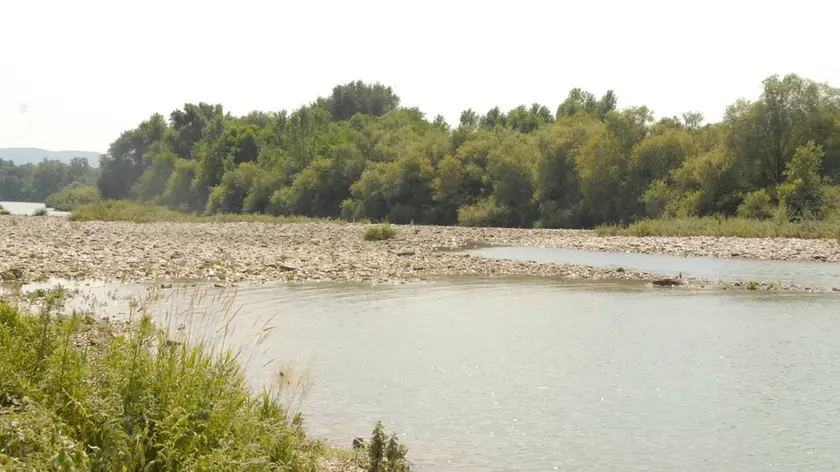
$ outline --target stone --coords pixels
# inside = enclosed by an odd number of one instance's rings
[[[19,284],[25,275],[28,281],[45,277],[79,279],[117,279],[132,281],[187,279],[204,280],[221,288],[240,283],[302,282],[315,280],[336,281],[360,281],[386,283],[415,279],[421,273],[428,278],[449,275],[501,276],[514,275],[579,279],[617,279],[655,281],[664,278],[623,268],[602,269],[579,265],[497,260],[459,251],[467,247],[505,246],[561,248],[595,251],[666,254],[684,256],[730,257],[734,254],[747,259],[840,261],[840,244],[835,240],[802,240],[699,237],[599,237],[587,230],[444,227],[416,225],[412,227],[396,225],[403,239],[380,245],[363,244],[362,238],[366,225],[351,223],[310,222],[278,225],[250,222],[216,224],[194,223],[69,222],[61,219],[0,219],[1,275]],[[705,286],[719,288],[726,284],[695,279],[682,279],[680,284],[691,287]],[[782,286],[773,290],[803,290],[798,287]],[[73,234],[88,234],[87,238],[73,238]],[[314,240],[321,241],[319,247],[310,243]]]

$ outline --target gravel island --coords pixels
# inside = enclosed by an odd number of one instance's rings
[[[659,277],[655,274],[572,265],[500,260],[473,256],[456,250],[478,246],[508,246],[566,248],[600,251],[782,260],[840,261],[840,244],[835,240],[757,239],[703,237],[598,237],[592,231],[501,228],[478,228],[399,225],[397,238],[384,241],[364,241],[363,236],[368,224],[322,222],[278,224],[254,223],[189,223],[73,222],[56,217],[3,216],[0,221],[0,272],[17,271],[25,281],[49,278],[87,278],[132,280],[197,279],[233,283],[263,283],[275,281],[345,281],[379,283],[407,281],[443,276],[532,276],[583,279],[653,280]],[[687,279],[687,286],[711,283]]]

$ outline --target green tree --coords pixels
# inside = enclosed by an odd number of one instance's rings
[[[779,194],[780,204],[787,209],[790,216],[795,219],[799,219],[810,216],[821,217],[823,207],[820,172],[824,153],[821,147],[810,140],[803,146],[797,148],[792,159],[787,165],[784,174],[787,181],[779,186]]]
[[[44,160],[34,167],[25,184],[28,191],[28,198],[30,201],[43,202],[50,195],[57,192],[70,182],[69,169],[67,165],[57,161]]]
[[[68,165],[44,164],[20,166],[0,161],[0,199],[39,199],[59,189],[62,193],[95,178],[103,198],[135,198],[190,212],[263,212],[406,222],[504,226],[585,227],[611,222],[629,223],[641,217],[739,214],[763,217],[778,199],[796,217],[820,211],[820,197],[840,176],[840,90],[792,75],[765,79],[761,96],[755,101],[740,100],[729,107],[723,122],[706,124],[696,111],[656,120],[645,106],[618,109],[616,95],[609,90],[599,99],[583,89],[571,89],[554,117],[543,104],[522,105],[504,113],[496,106],[482,116],[471,109],[465,110],[453,130],[440,114],[430,121],[418,108],[400,107],[399,97],[388,87],[356,81],[335,87],[328,96],[289,112],[253,112],[241,117],[226,114],[220,105],[188,104],[168,116],[155,115],[119,136],[100,159],[99,172],[78,159]],[[822,155],[817,166],[806,156]]]
[[[579,150],[590,138],[593,134],[603,129],[603,125],[590,117],[560,119],[554,124],[541,130],[537,137],[538,154],[534,169],[535,193],[534,197],[539,213],[539,225],[543,227],[579,227],[585,225],[580,204],[581,196],[579,177],[576,167]]]
[[[796,149],[810,140],[822,145],[835,130],[838,105],[837,90],[792,74],[781,78],[774,75],[764,81],[762,97],[756,102],[741,100],[727,108],[725,122],[730,130],[727,141],[730,152],[738,159],[745,161],[745,169],[749,170],[753,188],[761,188],[781,184],[784,180],[784,172]]]
[[[334,87],[332,93],[328,98],[319,100],[318,105],[329,111],[334,121],[340,121],[348,119],[358,113],[376,116],[381,116],[398,108],[400,103],[400,98],[394,92],[391,87],[387,87],[379,83],[367,84],[361,81],[356,81]]]

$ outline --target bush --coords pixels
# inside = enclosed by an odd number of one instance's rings
[[[497,204],[494,198],[491,197],[480,201],[472,205],[463,206],[458,209],[458,221],[461,226],[479,227],[498,226],[504,217],[504,209]]]
[[[398,233],[396,228],[387,223],[372,226],[367,229],[364,235],[364,240],[371,241],[376,241],[387,240],[395,238]]]
[[[368,472],[408,472],[410,469],[406,459],[407,448],[398,441],[396,434],[392,434],[389,439],[380,421],[376,423],[370,443],[368,447]]]
[[[581,228],[580,215],[576,208],[569,208],[562,202],[550,200],[539,204],[539,219],[534,225],[535,228]]]
[[[778,186],[780,205],[785,208],[793,219],[800,219],[821,218],[823,208],[823,192],[820,182],[820,173],[822,160],[824,154],[821,146],[816,145],[813,141],[809,141],[806,145],[798,147],[792,159],[786,166],[785,172],[786,182]]]
[[[775,209],[770,196],[766,189],[762,189],[748,194],[739,206],[737,211],[739,217],[746,218],[764,220],[769,219],[774,215]]]
[[[147,203],[143,204],[127,200],[104,200],[99,202],[77,207],[71,212],[70,221],[129,221],[137,223],[144,223],[161,221],[172,222],[196,222],[217,223],[240,222],[257,222],[273,224],[279,224],[318,221],[318,219],[300,216],[288,216],[278,217],[262,214],[243,214],[225,213],[208,216],[198,216],[177,211]]]
[[[38,217],[42,216],[46,216],[48,215],[48,211],[47,208],[43,207],[45,208],[39,208],[34,211],[32,215],[33,216],[38,216]]]
[[[231,352],[214,352],[202,344],[172,343],[165,332],[155,329],[147,316],[126,333],[117,332],[114,326],[77,313],[60,315],[61,293],[46,292],[34,314],[0,300],[0,470],[179,471],[313,471],[319,458],[331,452],[320,442],[307,439],[300,414],[291,414],[282,404],[280,392],[268,391],[252,396],[237,356]]]
[[[81,186],[73,188],[67,188],[51,195],[45,200],[45,204],[48,208],[52,208],[61,211],[72,211],[76,206],[97,202],[101,200],[99,189],[95,186]]]
[[[158,221],[177,221],[190,219],[190,215],[151,204],[143,204],[125,200],[105,200],[99,202],[77,206],[71,213],[70,219],[74,221],[90,221],[94,220],[109,221],[131,221],[140,223]]]
[[[0,216],[6,215],[10,215],[10,212],[5,209],[1,204],[0,207]]]

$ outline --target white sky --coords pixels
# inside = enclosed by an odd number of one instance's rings
[[[836,33],[840,1],[676,0],[478,1],[464,0],[386,1],[132,0],[0,0],[0,147],[32,146],[50,149],[104,151],[119,134],[155,112],[168,113],[187,102],[218,102],[237,115],[253,110],[291,110],[329,93],[334,85],[356,79],[392,85],[407,106],[419,106],[429,119],[439,112],[456,124],[461,110],[472,107],[481,113],[498,104],[503,110],[537,101],[555,110],[571,88],[578,86],[599,95],[611,87],[617,94],[620,107],[647,104],[659,117],[699,110],[712,122],[721,118],[725,106],[740,97],[757,98],[762,78],[792,72],[840,87],[840,58]]]

